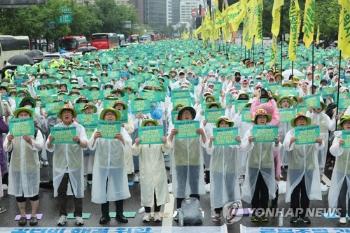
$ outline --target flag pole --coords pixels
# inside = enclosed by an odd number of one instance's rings
[[[282,27],[283,23],[283,4],[281,7],[280,20],[281,24],[280,22],[280,64],[281,62],[280,67],[280,73],[282,74],[283,61],[283,57],[282,53],[283,55],[282,49],[283,51],[283,25]],[[277,41],[277,38],[276,39]]]
[[[339,104],[340,88],[340,78],[341,64],[341,60],[342,52],[343,51],[339,50],[339,56],[338,71],[338,77],[337,92],[337,103],[336,116],[338,116],[339,112]],[[336,131],[337,129],[338,121],[338,117],[336,117]]]

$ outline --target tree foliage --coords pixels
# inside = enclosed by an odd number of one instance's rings
[[[27,35],[31,38],[45,38],[51,40],[55,40],[60,37],[67,35],[89,35],[94,32],[105,32],[132,33],[132,29],[124,29],[123,21],[131,21],[132,25],[136,23],[136,11],[132,6],[126,5],[118,5],[112,0],[96,0],[96,3],[92,5],[78,4],[71,0],[48,0],[45,5],[38,5],[24,8],[0,9],[0,34],[23,35]],[[68,24],[61,24],[58,19],[62,14],[62,8],[70,8],[72,16],[72,23]]]

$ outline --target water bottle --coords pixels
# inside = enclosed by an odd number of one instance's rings
[[[283,212],[281,209],[278,214],[278,227],[282,227],[283,225],[283,219],[284,221],[283,216]]]

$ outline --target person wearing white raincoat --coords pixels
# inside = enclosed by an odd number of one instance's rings
[[[127,176],[124,159],[125,156],[124,149],[126,145],[124,139],[127,133],[122,127],[121,132],[116,134],[114,139],[104,139],[102,133],[96,130],[89,142],[89,147],[91,150],[95,150],[95,157],[93,170],[92,191],[92,202],[99,204],[101,204],[101,208],[102,216],[99,221],[101,225],[107,224],[110,220],[109,211],[109,202],[116,202],[116,220],[121,223],[127,223],[128,221],[123,215],[123,200],[124,200],[130,197]],[[120,112],[112,108],[106,108],[101,112],[100,117],[101,120],[112,121],[118,121],[121,117]]]
[[[245,178],[242,188],[242,200],[248,203],[251,203],[252,208],[255,210],[251,219],[252,222],[259,222],[257,221],[267,222],[268,219],[263,212],[261,217],[257,210],[267,211],[269,201],[275,198],[276,191],[275,172],[274,161],[275,151],[280,150],[280,144],[277,137],[274,142],[264,143],[254,142],[254,138],[252,135],[252,129],[247,132],[243,143],[248,143],[247,149],[248,155],[246,167]],[[254,117],[254,124],[261,125],[265,125],[269,123],[272,118],[265,109],[258,108],[255,112]]]
[[[9,184],[8,193],[15,196],[21,217],[18,223],[21,226],[25,226],[27,222],[26,217],[26,198],[30,199],[32,210],[30,225],[34,226],[38,224],[37,218],[36,216],[39,205],[39,195],[40,173],[40,165],[38,152],[44,147],[44,140],[41,131],[37,129],[33,136],[26,135],[28,136],[15,137],[9,133],[6,137],[3,144],[5,152],[12,152],[9,169]],[[14,115],[17,118],[29,118],[34,115],[30,109],[22,107],[15,110]]]
[[[210,193],[211,208],[214,209],[215,213],[212,217],[213,222],[219,222],[221,217],[221,213],[224,205],[229,202],[241,200],[239,181],[240,174],[239,159],[240,153],[243,148],[241,146],[241,140],[240,136],[236,136],[236,140],[240,145],[224,146],[213,146],[214,137],[211,137],[209,143],[207,150],[208,153],[211,157],[211,169],[210,178],[211,182]],[[234,122],[224,116],[219,118],[216,124],[216,128],[220,128],[233,127]]]
[[[311,119],[302,113],[298,113],[294,119],[292,119],[291,124],[293,128],[286,135],[283,144],[284,150],[289,151],[287,181],[286,186],[287,187],[286,194],[286,202],[289,203],[293,211],[294,216],[289,220],[293,224],[297,223],[299,220],[307,224],[310,224],[310,220],[306,215],[307,209],[309,208],[310,200],[321,200],[322,198],[320,186],[321,186],[317,156],[319,150],[323,149],[324,145],[322,138],[316,138],[314,145],[299,145],[295,144],[296,139],[294,136],[295,129],[293,127],[311,125]]]
[[[202,147],[206,147],[206,136],[204,130],[201,128],[197,129],[197,134],[201,135],[199,138],[183,139],[176,139],[177,129],[171,127],[168,128],[170,133],[168,139],[172,150],[173,148],[172,159],[172,164],[173,192],[177,202],[177,209],[181,208],[182,199],[183,200],[188,197],[192,197],[200,199],[200,195],[205,193],[204,184],[204,177]],[[194,108],[188,106],[181,109],[178,114],[177,119],[180,120],[194,120],[196,117],[196,112]]]
[[[76,220],[75,225],[80,226],[84,224],[82,217],[82,202],[84,195],[84,182],[83,149],[87,147],[87,138],[85,130],[83,126],[73,121],[77,114],[71,105],[67,104],[59,111],[58,115],[62,122],[55,125],[54,127],[75,127],[77,135],[71,139],[76,143],[70,144],[54,144],[54,137],[50,134],[46,142],[46,147],[49,152],[53,152],[53,175],[54,197],[58,197],[60,217],[57,226],[65,226],[67,222],[67,212],[66,208],[68,200],[67,194],[73,194]]]
[[[145,214],[143,218],[143,222],[150,222],[151,218],[150,212],[152,207],[154,207],[154,222],[160,222],[161,220],[160,210],[162,205],[164,205],[169,202],[169,194],[167,180],[167,175],[165,167],[164,157],[164,153],[168,151],[169,147],[166,137],[164,137],[163,140],[164,144],[146,144],[140,145],[140,139],[136,137],[133,147],[133,154],[139,155],[140,177],[141,199],[141,205],[145,207]],[[147,119],[142,122],[142,127],[147,126],[147,127],[158,126],[158,121]]]
[[[337,158],[336,160],[332,175],[331,182],[331,186],[328,195],[328,200],[329,208],[340,208],[340,215],[339,224],[346,224],[347,222],[346,214],[350,215],[350,200],[349,196],[350,184],[350,148],[344,148],[344,141],[342,135],[342,131],[337,131],[334,133],[335,137],[332,144],[330,148],[330,153]],[[344,115],[340,120],[340,124],[341,129],[346,131],[350,130],[350,115]]]
[[[320,172],[321,176],[324,172],[324,170],[326,162],[328,146],[329,136],[329,131],[333,131],[335,130],[336,120],[335,122],[335,117],[331,118],[325,113],[326,104],[321,99],[321,108],[315,109],[317,108],[313,108],[311,114],[309,111],[306,115],[311,118],[311,124],[320,126],[320,136],[323,140],[324,144],[324,146],[318,153],[318,160]]]

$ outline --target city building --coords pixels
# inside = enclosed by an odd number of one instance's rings
[[[194,11],[198,12],[199,6],[199,5],[203,3],[203,1],[201,0],[180,0],[180,23],[183,24],[191,24],[191,23],[193,20],[192,11]]]
[[[145,20],[144,18],[145,16],[144,12],[145,14],[145,4],[144,0],[130,0],[130,2],[135,8],[137,12],[138,19],[141,24],[144,24]]]
[[[180,20],[180,1],[182,0],[172,0],[172,24],[174,25],[179,24]]]
[[[155,32],[159,32],[163,30],[167,25],[168,20],[167,16],[168,10],[167,11],[168,0],[144,0],[145,5],[144,6],[144,23],[149,25]]]

